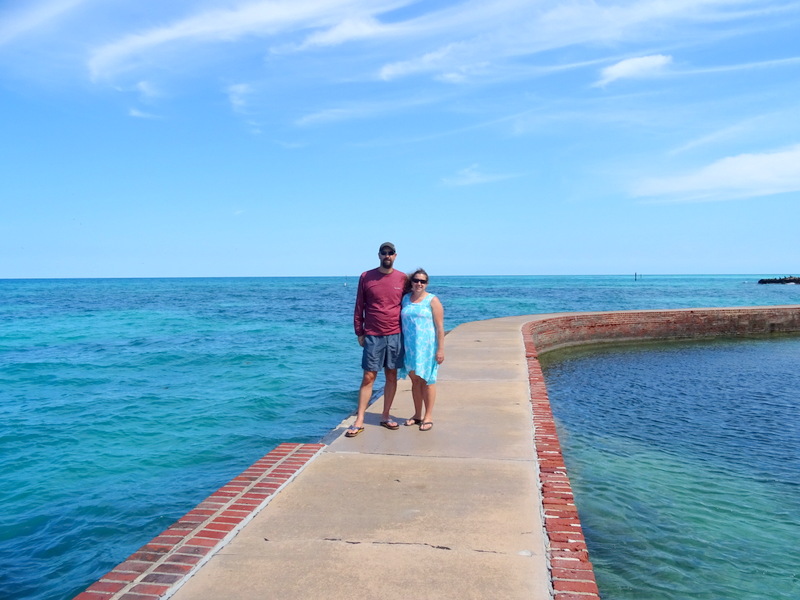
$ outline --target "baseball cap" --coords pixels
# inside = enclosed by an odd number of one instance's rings
[[[379,252],[385,248],[389,247],[388,248],[396,253],[396,249],[393,243],[389,242],[385,242],[381,244],[379,248]]]

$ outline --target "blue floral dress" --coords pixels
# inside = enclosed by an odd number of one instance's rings
[[[429,292],[420,302],[416,303],[411,302],[411,294],[406,294],[402,300],[401,316],[405,356],[404,367],[399,374],[404,378],[411,370],[429,384],[435,383],[439,365],[436,360],[436,355],[438,347],[436,331],[431,306],[431,302],[436,295]]]

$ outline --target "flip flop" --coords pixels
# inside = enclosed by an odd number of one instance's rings
[[[344,436],[350,438],[358,436],[362,431],[363,432],[365,428],[363,426],[358,428],[354,426],[351,426],[347,431]]]
[[[391,430],[396,430],[400,427],[397,423],[392,420],[387,420],[389,421],[381,421],[380,424],[381,426]]]
[[[406,426],[410,426],[419,425],[422,423],[422,419],[413,418],[409,418],[404,424]]]
[[[422,431],[428,431],[433,428],[433,423],[431,422],[424,422],[420,425],[419,430]],[[424,428],[427,424],[428,427]]]

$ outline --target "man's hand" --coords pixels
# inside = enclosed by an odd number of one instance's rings
[[[359,345],[363,347],[364,345],[364,336],[357,336],[357,338]]]

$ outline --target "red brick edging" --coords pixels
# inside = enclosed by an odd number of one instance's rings
[[[599,592],[567,473],[543,376],[531,330],[532,322],[523,325],[523,332],[533,415],[535,453],[537,462],[542,499],[542,508],[548,553],[548,564],[555,600],[592,600],[600,598]]]
[[[280,445],[214,493],[160,534],[77,596],[73,600],[156,600],[170,596],[265,507],[280,490],[284,487],[312,460],[322,452],[323,444],[285,444]]]

